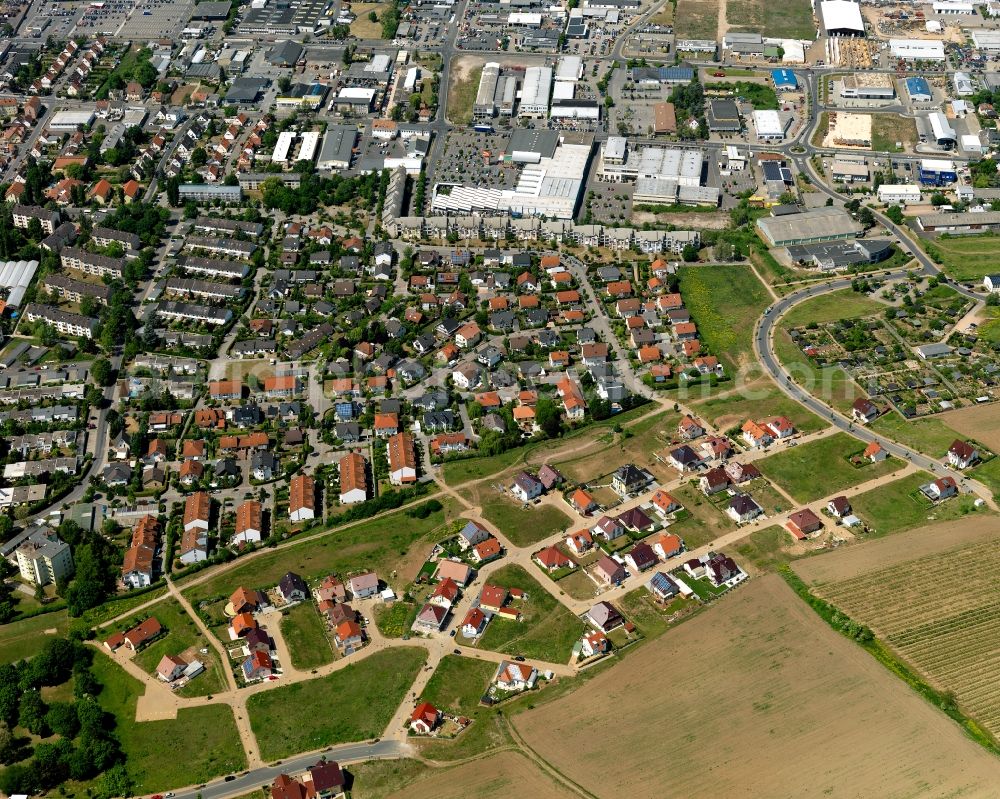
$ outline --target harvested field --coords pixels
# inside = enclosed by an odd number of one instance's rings
[[[787,797],[989,796],[1000,773],[998,761],[965,737],[956,725],[893,677],[857,645],[830,629],[775,575],[767,575],[737,590],[716,606],[644,647],[574,692],[514,718],[515,726],[530,746],[557,769],[573,778],[598,797],[705,796],[708,783],[711,795]],[[670,691],[661,690],[665,672],[669,675]],[[650,745],[650,730],[656,730],[656,745]]]
[[[966,408],[941,414],[939,418],[946,424],[964,436],[978,441],[995,453],[1000,452],[1000,407],[996,404],[987,404]]]
[[[478,799],[486,799],[506,795],[518,795],[541,799],[569,799],[577,794],[558,784],[525,756],[513,751],[505,751],[483,760],[477,760],[446,770],[438,770],[408,785],[404,789],[387,795],[389,799]]]
[[[915,557],[887,566],[869,553],[868,568],[848,578],[820,584],[813,590],[855,620],[868,626],[939,690],[952,692],[963,711],[994,736],[1000,735],[1000,638],[995,634],[1000,622],[1000,599],[996,591],[996,577],[1000,570],[1000,540],[994,536],[988,540],[966,543],[930,557]],[[975,579],[970,579],[969,566],[975,564]]]

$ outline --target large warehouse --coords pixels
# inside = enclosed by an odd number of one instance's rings
[[[824,28],[828,36],[864,36],[865,32],[864,22],[860,10],[860,4],[851,0],[822,0],[821,5],[821,12]]]
[[[553,70],[549,67],[530,67],[526,68],[518,116],[523,117],[529,116],[542,117],[548,115],[550,97],[552,90]]]
[[[801,213],[759,218],[756,224],[759,232],[769,246],[778,247],[832,240],[856,238],[863,229],[844,209],[836,207],[822,207]]]
[[[940,40],[902,39],[889,39],[889,45],[891,57],[908,61],[945,61],[945,51],[944,42]]]
[[[473,108],[473,117],[478,120],[488,119],[494,117],[496,113],[495,95],[500,74],[500,64],[491,62],[484,65],[480,80],[476,99]]]

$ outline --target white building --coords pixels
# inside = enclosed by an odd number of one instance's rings
[[[33,532],[16,550],[17,564],[22,578],[38,586],[42,586],[52,583],[63,585],[66,579],[73,571],[73,563],[70,547],[53,532],[44,527]]]
[[[945,61],[945,53],[944,42],[940,40],[902,39],[890,39],[889,43],[890,53],[893,58],[901,59],[907,61]]]
[[[272,163],[283,163],[287,161],[290,150],[297,134],[292,131],[285,131],[280,133],[271,158]]]
[[[754,110],[753,115],[753,122],[758,141],[779,141],[784,140],[789,120],[782,120],[781,116],[777,110]]]
[[[888,185],[884,184],[879,186],[878,193],[878,198],[881,203],[890,204],[894,203],[903,205],[920,203],[921,197],[921,191],[919,186],[914,184],[908,184]]]
[[[320,135],[319,131],[309,131],[302,134],[299,152],[297,161],[312,161],[315,157]]]
[[[549,67],[527,67],[525,74],[518,116],[525,117],[542,117],[548,114],[553,78],[553,70]]]

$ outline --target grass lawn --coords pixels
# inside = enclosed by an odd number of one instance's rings
[[[1000,240],[995,234],[989,233],[951,237],[938,237],[932,241],[918,238],[917,240],[925,250],[942,268],[945,273],[958,281],[980,281],[986,274],[995,273],[997,260],[996,255]]]
[[[557,581],[557,585],[558,589],[574,599],[589,599],[594,598],[597,587],[593,581],[587,575],[582,567],[574,569],[570,574]]]
[[[176,719],[150,722],[135,722],[136,698],[144,692],[144,685],[120,669],[112,660],[99,652],[94,656],[93,671],[104,687],[99,697],[100,705],[117,719],[116,733],[127,759],[130,776],[135,780],[137,793],[160,791],[209,780],[246,769],[246,761],[231,709],[226,705],[181,709]]]
[[[782,392],[769,377],[762,376],[759,380],[749,383],[745,388],[691,403],[692,407],[714,425],[724,430],[741,424],[748,419],[758,419],[781,415],[789,418],[798,430],[805,433],[816,432],[828,427],[828,423]]]
[[[472,112],[483,69],[481,65],[474,68],[464,75],[462,70],[454,70],[448,97],[447,117],[454,124],[459,126],[471,124]]]
[[[864,294],[847,289],[808,299],[794,307],[781,318],[781,325],[787,329],[803,326],[811,322],[823,323],[846,319],[852,319],[870,316],[878,313],[884,309],[886,305]]]
[[[585,625],[554,598],[532,577],[522,567],[511,564],[499,569],[490,576],[490,583],[498,586],[521,588],[528,596],[519,605],[522,615],[520,621],[505,620],[497,616],[490,623],[481,639],[480,646],[484,649],[557,663],[568,662],[574,642],[581,636]]]
[[[964,437],[940,420],[932,417],[907,420],[893,410],[876,419],[870,426],[871,430],[935,458],[942,458],[955,439]]]
[[[440,709],[468,716],[478,708],[479,702],[497,669],[497,664],[490,661],[482,661],[475,658],[451,655],[447,655],[440,662],[422,694],[422,700],[430,702]]]
[[[493,524],[515,545],[520,547],[529,546],[554,534],[567,530],[571,523],[570,518],[556,507],[546,504],[522,508],[522,504],[511,497],[491,492],[483,497],[482,508],[484,518]]]
[[[375,607],[375,624],[383,636],[391,638],[400,638],[404,635],[408,634],[418,611],[418,606],[412,603],[397,601],[390,605],[380,604]]]
[[[791,541],[788,531],[781,526],[775,525],[754,532],[736,544],[737,562],[742,565],[743,561],[748,561],[762,571],[769,570],[778,565],[789,562],[790,558],[784,548]]]
[[[397,647],[376,652],[325,677],[291,684],[253,695],[248,699],[247,707],[252,729],[257,738],[263,759],[268,762],[300,752],[351,741],[358,741],[381,736],[426,659],[426,649],[410,647]],[[301,712],[289,712],[289,708],[299,708]]]
[[[862,443],[845,433],[839,432],[833,435],[778,452],[757,462],[757,466],[766,477],[779,485],[795,499],[804,504],[892,472],[901,466],[899,460],[890,458],[878,463],[856,467],[849,462],[848,457],[865,449]]]
[[[286,572],[293,570],[309,582],[332,572],[355,571],[370,568],[376,570],[384,580],[417,542],[434,539],[433,533],[453,515],[452,503],[446,498],[441,498],[443,509],[423,519],[413,518],[402,512],[330,532],[303,543],[282,547],[233,567],[205,582],[186,590],[185,594],[195,605],[203,599],[227,596],[237,587],[264,588],[275,585]]]
[[[729,0],[726,7],[726,20],[732,29],[747,29],[770,37],[802,39],[810,40],[816,37],[816,28],[813,17],[811,4],[806,0],[795,0],[779,4],[766,2],[766,0]]]
[[[667,532],[680,536],[689,549],[695,549],[711,542],[724,533],[732,531],[736,526],[729,517],[715,507],[702,493],[697,486],[689,483],[670,492],[683,506],[686,512],[681,511],[677,522],[669,526]]]
[[[707,350],[724,360],[731,376],[743,364],[752,360],[752,334],[755,321],[769,304],[769,297],[764,287],[747,265],[714,265],[702,267],[687,267],[680,270],[679,289],[694,321],[697,325],[700,339]]]
[[[41,649],[50,636],[65,634],[69,627],[69,619],[67,610],[63,610],[0,625],[0,663],[10,663],[33,656]]]
[[[764,510],[767,516],[776,516],[792,510],[789,501],[765,480],[757,480],[750,484],[749,491],[753,497]]]
[[[164,587],[137,595],[127,594],[107,602],[86,612],[81,616],[81,620],[88,625],[96,627],[141,605],[163,596],[167,593],[167,589]]]
[[[195,621],[186,613],[178,601],[172,598],[159,603],[146,614],[122,621],[113,628],[123,631],[129,629],[148,615],[156,618],[167,631],[166,635],[153,642],[135,656],[134,662],[147,673],[154,674],[157,666],[164,655],[178,655],[190,649],[209,649],[208,654],[197,653],[197,657],[206,665],[206,671],[192,681],[179,692],[183,696],[202,696],[223,691],[227,686],[220,662],[211,644],[199,631]]]
[[[895,153],[910,149],[914,146],[918,137],[915,120],[894,114],[873,114],[872,119],[872,148],[877,151]]]
[[[289,651],[290,658],[293,666],[301,670],[309,670],[333,661],[333,651],[330,639],[326,632],[325,625],[313,602],[301,602],[282,615],[281,624],[281,632]]]
[[[975,496],[963,495],[947,500],[936,506],[920,494],[919,487],[934,479],[929,473],[919,472],[854,497],[851,502],[854,513],[870,526],[873,535],[880,536],[900,532],[926,524],[960,518],[968,514],[977,512],[974,506]]]
[[[983,483],[993,494],[995,499],[1000,497],[1000,457],[995,457],[985,463],[968,472],[970,477]]]
[[[661,609],[646,589],[642,587],[633,590],[618,599],[616,603],[619,609],[629,620],[633,622],[643,635],[649,638],[660,634],[667,630],[668,624]]]
[[[554,459],[558,458],[558,449],[584,436],[592,438],[600,435],[617,425],[629,426],[632,421],[650,412],[650,405],[642,405],[609,418],[578,429],[556,440],[543,440],[530,443],[525,446],[512,449],[495,456],[465,458],[446,463],[442,467],[444,480],[452,487],[471,481],[484,479],[515,466],[527,463],[529,456],[537,452],[547,453],[555,452]]]
[[[678,0],[675,13],[675,34],[678,39],[716,39],[718,31],[718,4],[712,0]]]

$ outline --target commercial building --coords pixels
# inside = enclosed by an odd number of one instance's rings
[[[358,138],[357,126],[337,125],[330,125],[327,129],[316,165],[318,170],[344,170],[350,168],[354,148]]]
[[[865,99],[888,100],[895,98],[896,94],[894,83],[890,74],[878,72],[857,72],[845,76],[840,84],[840,97],[847,99]]]
[[[945,52],[944,42],[940,40],[906,39],[889,39],[890,55],[894,58],[906,61],[944,61],[946,57]]]
[[[973,95],[976,91],[974,82],[970,74],[963,72],[955,72],[952,79],[956,94],[960,97],[967,97]]]
[[[238,185],[233,186],[222,184],[202,184],[188,183],[178,186],[179,199],[182,203],[187,201],[202,202],[209,202],[238,203],[242,201],[242,188]]]
[[[95,113],[93,110],[85,111],[75,111],[63,110],[54,114],[47,126],[50,131],[59,132],[74,132],[81,127],[85,127],[91,125],[95,118]]]
[[[1000,212],[992,211],[983,212],[949,212],[925,214],[918,217],[917,222],[921,229],[927,232],[945,232],[953,234],[967,234],[1000,229]]]
[[[553,70],[549,67],[530,67],[525,70],[525,76],[523,85],[520,105],[518,111],[518,117],[544,117],[548,112],[552,88]]]
[[[921,199],[921,190],[919,185],[913,184],[897,184],[893,185],[881,184],[878,190],[878,198],[880,202],[888,204],[895,203],[903,205],[920,203]]]
[[[933,98],[932,90],[926,78],[918,76],[913,76],[905,79],[905,84],[908,96],[912,102],[930,102]]]
[[[674,104],[669,102],[656,103],[653,107],[654,115],[654,135],[671,135],[677,133],[677,125],[676,112]]]
[[[714,99],[709,102],[707,116],[708,124],[710,132],[740,132],[743,128],[737,104],[731,100],[722,100]]]
[[[927,115],[927,121],[929,124],[931,137],[939,146],[948,147],[953,147],[957,142],[957,134],[954,128],[952,128],[945,114],[938,112],[934,112]]]
[[[777,91],[792,91],[796,90],[798,86],[796,76],[792,70],[784,68],[771,70],[771,77],[773,85]]]
[[[785,138],[787,129],[791,121],[789,117],[782,118],[781,114],[775,110],[754,110],[753,115],[753,121],[757,141],[781,141]]]
[[[972,37],[974,45],[977,49],[986,52],[996,52],[1000,51],[1000,30],[995,30],[978,28],[972,30]]]
[[[792,261],[807,267],[812,267],[827,271],[834,271],[860,264],[875,264],[888,258],[894,253],[892,242],[885,239],[860,239],[848,241],[837,241],[814,244],[788,246],[787,251]]]
[[[496,108],[495,99],[500,73],[500,65],[495,62],[489,62],[484,65],[480,78],[477,94],[473,108],[473,118],[477,120],[486,120],[496,116]]]
[[[769,246],[778,247],[824,241],[855,238],[861,233],[862,227],[844,209],[836,207],[822,207],[801,213],[759,218],[756,224],[759,233]]]
[[[355,112],[368,113],[372,109],[377,91],[373,88],[357,87],[342,87],[333,102],[334,107],[340,112]]]

